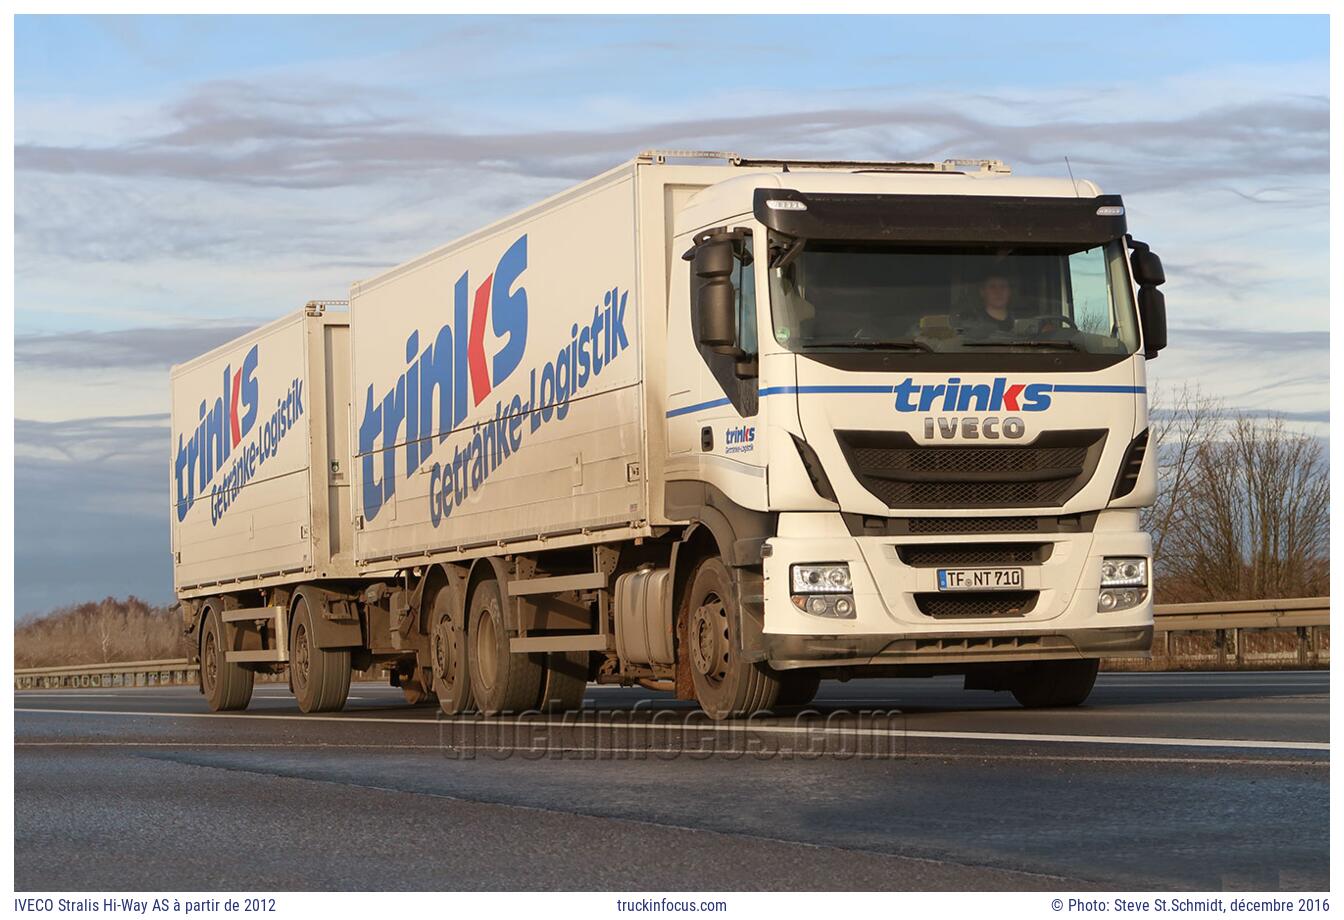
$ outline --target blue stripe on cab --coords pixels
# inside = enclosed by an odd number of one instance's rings
[[[766,387],[760,390],[759,396],[809,394],[894,394],[896,388],[892,385],[803,385]],[[1052,384],[1049,393],[1064,393],[1139,394],[1146,393],[1146,387],[1140,386],[1110,385]],[[666,411],[666,417],[670,418],[731,404],[729,398],[721,398]]]

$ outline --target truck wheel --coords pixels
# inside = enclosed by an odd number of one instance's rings
[[[798,669],[779,673],[780,689],[775,705],[779,707],[802,707],[812,702],[818,692],[821,679],[819,675],[806,669]]]
[[[431,610],[431,623],[435,624],[431,638],[434,667],[434,686],[441,709],[446,715],[456,715],[470,711],[474,706],[471,683],[468,674],[466,636],[464,613],[456,604],[454,592],[447,587],[443,587],[436,593]]]
[[[1022,706],[1029,708],[1067,707],[1080,705],[1086,700],[1094,686],[1099,666],[1099,660],[1095,659],[1038,662],[1027,668],[1023,674],[1016,677],[1010,689],[1013,695]]]
[[[507,712],[522,712],[532,707],[540,696],[543,672],[538,656],[511,653],[502,600],[498,582],[488,578],[477,585],[471,597],[468,637],[468,669],[473,695],[482,713],[490,717]]]
[[[317,647],[312,618],[306,599],[300,596],[294,607],[290,651],[291,684],[300,708],[304,713],[338,711],[343,708],[347,700],[351,679],[351,653],[349,649],[322,649]]]
[[[225,657],[228,645],[224,638],[224,626],[218,614],[213,609],[208,611],[201,642],[200,671],[202,688],[211,711],[231,711],[247,709],[253,691],[255,673],[237,663],[228,662]]]
[[[536,708],[543,712],[564,712],[582,709],[584,694],[588,681],[589,651],[549,652],[545,657],[545,672]]]
[[[701,561],[693,574],[684,609],[686,648],[682,651],[689,654],[692,678],[697,699],[704,711],[712,718],[718,720],[749,714],[774,706],[780,687],[779,675],[761,663],[743,661],[737,629],[738,616],[731,578],[724,564],[717,558],[711,557]]]

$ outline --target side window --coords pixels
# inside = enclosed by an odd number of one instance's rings
[[[740,249],[741,255],[736,261],[733,281],[738,297],[738,310],[737,325],[740,347],[749,355],[754,356],[758,354],[756,313],[756,294],[755,271],[751,237],[747,237],[742,240]]]
[[[691,272],[690,321],[693,341],[702,358],[728,399],[741,417],[757,415],[759,404],[759,389],[754,370],[747,376],[739,376],[739,356],[721,353],[700,343],[699,314],[697,307],[699,286],[704,282]],[[734,246],[734,263],[730,277],[736,293],[738,344],[747,362],[754,364],[758,350],[756,319],[756,290],[752,238],[747,231],[734,231],[738,236]]]
[[[1103,249],[1097,248],[1072,254],[1068,258],[1068,271],[1071,289],[1069,293],[1072,307],[1072,318],[1080,330],[1089,333],[1108,336],[1113,334],[1112,314],[1107,276],[1107,269]]]

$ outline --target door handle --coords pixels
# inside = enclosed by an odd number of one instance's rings
[[[701,447],[702,451],[708,452],[713,450],[713,432],[710,426],[705,426],[701,428],[700,439]]]

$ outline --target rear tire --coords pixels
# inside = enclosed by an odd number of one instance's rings
[[[540,696],[544,671],[539,656],[512,653],[504,613],[504,604],[497,580],[487,579],[477,584],[471,599],[468,635],[468,669],[473,695],[482,713],[487,716],[526,711],[535,705]]]
[[[581,709],[588,680],[589,662],[589,652],[585,651],[549,652],[545,657],[545,674],[536,708],[547,713],[572,711]]]
[[[1083,659],[1039,662],[1030,666],[1020,676],[1016,677],[1010,689],[1013,695],[1021,705],[1027,708],[1049,708],[1078,706],[1086,700],[1094,686],[1099,667],[1099,659]]]
[[[694,572],[682,611],[685,640],[679,654],[689,655],[691,675],[697,700],[707,715],[716,720],[747,715],[775,706],[780,689],[779,675],[762,663],[746,662],[742,657],[736,603],[730,573],[719,558],[711,557],[701,561]]]
[[[242,710],[247,708],[254,688],[255,673],[239,664],[226,661],[226,653],[230,647],[224,638],[226,634],[222,620],[217,612],[212,609],[207,612],[201,642],[200,665],[201,686],[210,709],[217,712]]]
[[[440,707],[446,715],[457,715],[470,711],[475,705],[468,668],[467,635],[464,610],[457,600],[457,593],[446,584],[436,593],[431,606],[431,653],[434,669],[434,685]]]
[[[308,713],[339,711],[344,707],[348,696],[352,673],[350,649],[322,649],[317,647],[312,615],[304,597],[300,595],[294,606],[290,650],[291,684],[301,712]]]

